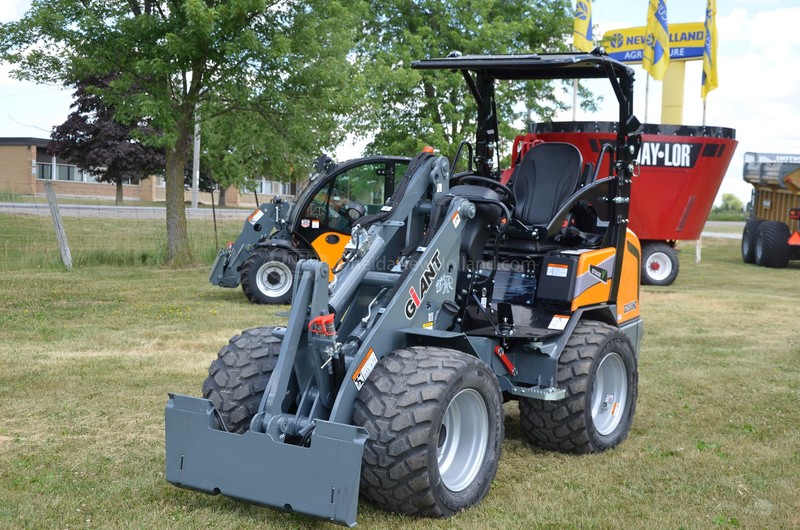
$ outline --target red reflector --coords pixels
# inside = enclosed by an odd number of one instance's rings
[[[229,250],[233,248],[234,244],[234,242],[228,242],[227,245],[227,249],[229,249]]]
[[[425,153],[433,154],[434,152],[434,148],[431,146],[425,146],[424,148],[423,146],[422,152]]]

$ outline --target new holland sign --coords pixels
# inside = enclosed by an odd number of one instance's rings
[[[635,63],[641,62],[646,38],[645,27],[637,27],[607,31],[603,36],[602,43],[609,56],[622,62]],[[670,48],[670,60],[674,61],[698,59],[702,59],[705,37],[704,25],[702,22],[694,23],[669,24]]]

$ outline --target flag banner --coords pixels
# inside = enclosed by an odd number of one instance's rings
[[[701,96],[704,100],[709,92],[718,87],[717,68],[717,36],[715,19],[716,17],[716,0],[708,0],[706,9],[705,28],[705,43],[703,53],[703,66],[702,77]]]
[[[594,47],[592,29],[592,0],[579,0],[576,5],[575,9],[574,28],[573,38],[575,48],[581,51],[590,52]]]
[[[705,22],[692,22],[690,23],[669,23],[670,55],[670,61],[702,60],[705,43]],[[600,42],[605,48],[609,56],[622,62],[635,63],[641,63],[646,39],[646,27],[640,26],[631,28],[615,29],[604,32]]]
[[[663,80],[669,62],[670,52],[666,0],[650,0],[648,10],[645,44],[642,60],[643,67],[655,80]]]

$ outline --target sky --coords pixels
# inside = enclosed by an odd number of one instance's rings
[[[735,128],[739,144],[717,198],[718,203],[722,193],[733,193],[745,202],[749,201],[751,186],[742,180],[742,160],[745,152],[800,153],[800,71],[795,51],[800,48],[800,32],[795,30],[800,17],[800,6],[796,0],[717,0],[718,60],[719,87],[708,94],[707,100],[706,125]],[[49,137],[51,128],[66,120],[72,100],[71,91],[58,86],[35,84],[13,80],[9,74],[11,67],[0,63],[0,137]],[[646,25],[648,0],[593,0],[593,21],[600,36],[607,30]],[[701,60],[687,63],[683,121],[686,125],[700,125],[702,121],[702,101],[700,97]],[[669,23],[703,22],[706,0],[667,0]],[[30,0],[0,0],[0,23],[19,19],[30,6]],[[653,122],[660,118],[661,98],[661,82],[651,80],[648,101],[648,121]],[[645,72],[636,64],[637,79],[634,111],[642,122],[645,114]],[[578,111],[577,120],[596,120],[613,119],[615,100],[609,93],[597,114]],[[336,151],[340,158],[358,156],[359,143],[354,147],[349,144]],[[573,114],[570,110],[558,118],[569,121]]]
[[[718,204],[723,193],[734,193],[745,203],[749,202],[752,186],[742,180],[743,157],[745,152],[800,153],[800,70],[796,53],[800,46],[800,32],[796,30],[800,15],[800,2],[792,0],[717,0],[718,62],[718,87],[707,95],[706,125],[735,128],[738,146],[717,196]],[[592,14],[598,36],[609,30],[646,25],[648,0],[594,0]],[[683,120],[684,125],[701,125],[703,114],[702,100],[700,96],[702,61],[688,61],[686,67]],[[706,0],[667,0],[669,23],[704,22]],[[646,73],[639,65],[630,65],[636,73],[634,112],[644,122]],[[650,79],[647,122],[658,122],[661,112],[661,82]],[[600,112],[596,115],[578,111],[577,120],[614,119],[616,100],[608,91]],[[559,120],[572,120],[572,110],[559,115]]]

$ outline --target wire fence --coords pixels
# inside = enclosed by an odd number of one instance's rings
[[[143,266],[161,265],[167,261],[166,238],[166,211],[164,206],[138,205],[132,200],[119,207],[106,197],[71,196],[60,194],[58,198],[59,209],[74,267],[98,265]],[[2,194],[0,198],[0,270],[62,268],[61,254],[46,197],[38,196]],[[221,246],[236,239],[250,210],[226,208],[216,210],[204,206],[185,210],[191,250],[196,261],[210,264]]]

